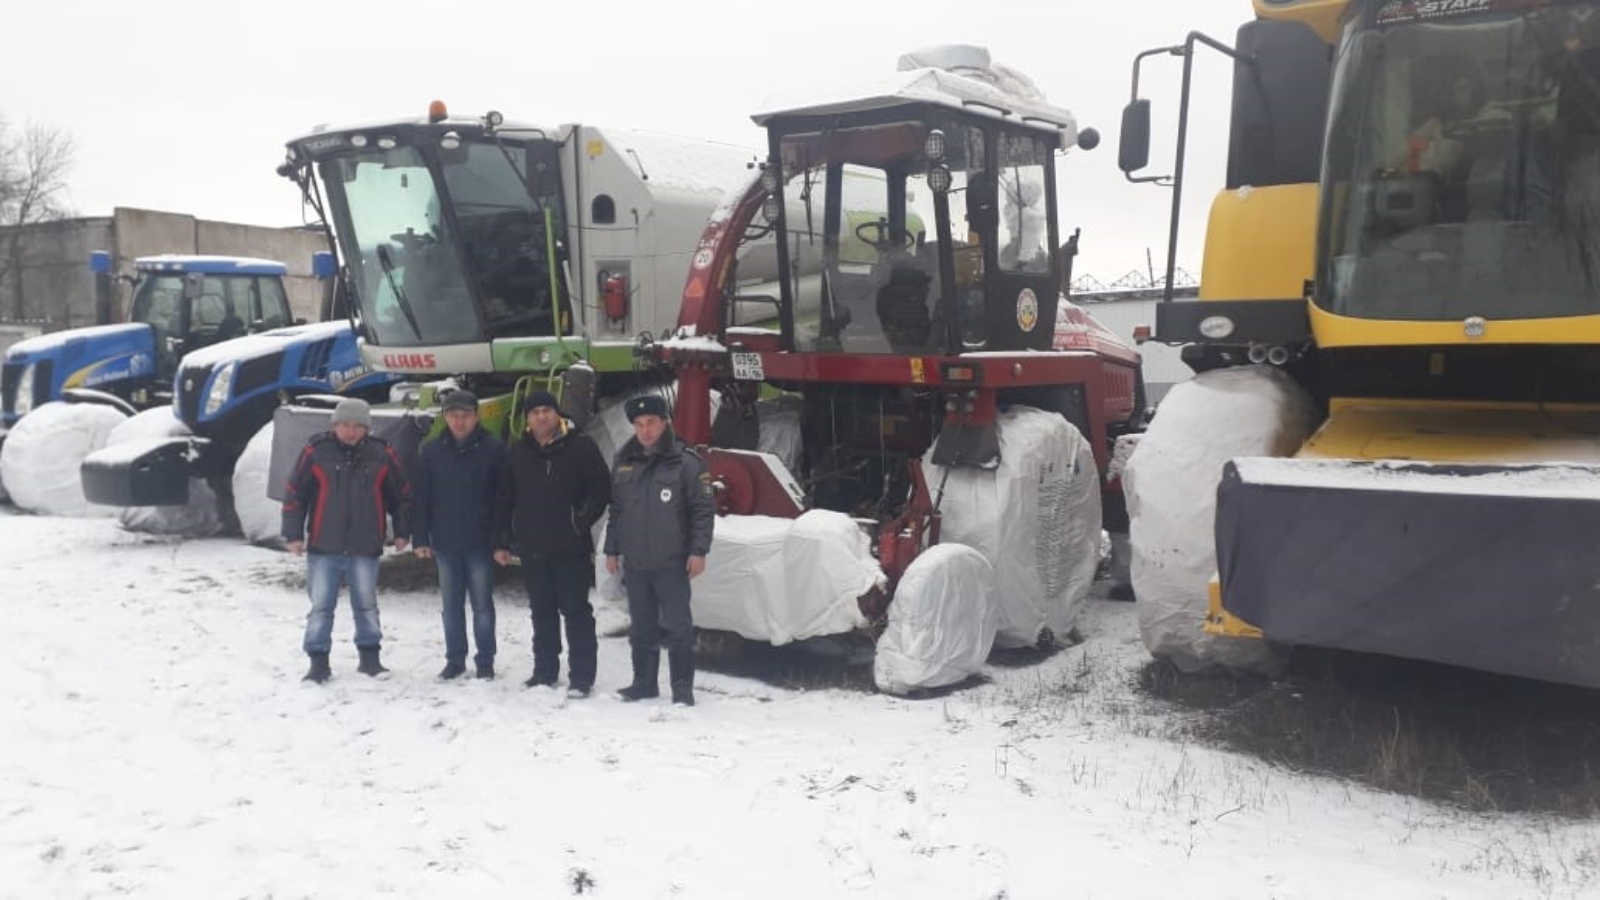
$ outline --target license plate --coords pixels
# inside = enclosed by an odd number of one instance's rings
[[[733,376],[736,380],[759,381],[764,380],[764,370],[760,354],[751,352],[733,352],[732,357]]]

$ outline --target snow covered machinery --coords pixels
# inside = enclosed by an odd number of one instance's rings
[[[406,376],[391,402],[374,408],[374,425],[406,460],[429,431],[443,426],[437,409],[446,391],[467,387],[482,399],[481,414],[490,429],[505,429],[521,394],[548,387],[562,394],[564,411],[582,426],[599,405],[643,386],[634,351],[638,334],[662,334],[673,322],[697,237],[729,185],[754,166],[754,152],[711,141],[583,124],[539,126],[507,120],[499,113],[455,117],[437,100],[424,116],[319,129],[290,141],[279,174],[295,182],[339,249],[342,277],[368,368]],[[327,428],[328,409],[301,405],[279,410],[271,471],[285,475],[306,435]],[[269,490],[281,492],[282,478],[272,477]]]
[[[1098,563],[1102,520],[1120,530],[1121,500],[1102,478],[1116,438],[1142,423],[1139,355],[1064,298],[1077,237],[1062,243],[1058,225],[1055,158],[1074,146],[1091,149],[1099,136],[1050,103],[1020,74],[991,63],[982,47],[936,47],[902,57],[897,75],[865,89],[774,107],[753,117],[768,134],[768,156],[756,178],[711,218],[694,257],[675,334],[642,350],[678,376],[674,427],[707,458],[720,517],[708,572],[695,582],[695,622],[776,643],[888,622],[878,645],[878,682],[888,690],[948,684],[976,671],[994,643],[1025,646],[1069,628]],[[776,254],[777,281],[745,271],[766,253]],[[835,539],[836,555],[816,548]]]
[[[1199,301],[1159,305],[1154,338],[1183,348],[1198,376],[1167,395],[1127,467],[1135,584],[1147,647],[1187,668],[1214,664],[1272,670],[1284,659],[1274,648],[1308,645],[1398,656],[1581,686],[1600,688],[1600,380],[1600,248],[1593,237],[1600,199],[1600,3],[1553,0],[1255,0],[1256,20],[1242,27],[1232,48],[1195,33],[1184,45],[1147,52],[1185,58],[1185,124],[1189,65],[1198,44],[1220,49],[1236,60],[1228,186],[1212,203]],[[1131,178],[1148,160],[1149,105],[1139,98],[1137,61],[1133,102],[1125,113],[1120,163]]]

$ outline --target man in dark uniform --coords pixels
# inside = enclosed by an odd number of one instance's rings
[[[660,648],[663,638],[667,646],[673,703],[693,705],[694,629],[690,606],[690,580],[703,572],[713,535],[714,511],[709,475],[701,458],[672,432],[666,400],[653,394],[627,400],[625,411],[636,433],[618,452],[613,465],[611,501],[605,544],[608,572],[623,572],[630,610],[633,683],[618,693],[625,702],[657,697]]]

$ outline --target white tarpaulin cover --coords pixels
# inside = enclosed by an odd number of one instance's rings
[[[90,504],[83,494],[80,467],[84,458],[105,446],[111,432],[128,417],[110,406],[91,403],[76,404],[56,401],[42,405],[21,418],[10,431],[0,453],[0,480],[5,483],[13,501],[19,508],[50,515],[81,517],[114,515],[114,508]]]
[[[190,478],[189,483],[189,502],[182,506],[123,507],[117,509],[117,516],[122,527],[132,531],[205,538],[221,531],[222,523],[215,495],[202,478]],[[118,424],[107,437],[107,447],[178,437],[187,437],[192,433],[174,414],[170,405],[146,410]]]
[[[873,676],[878,689],[895,694],[955,684],[981,671],[995,642],[997,618],[992,593],[996,571],[978,550],[961,544],[941,543],[922,552],[903,574],[889,609],[887,626],[877,642]]]
[[[235,508],[244,540],[259,544],[276,544],[281,542],[281,504],[267,495],[275,426],[270,421],[252,437],[236,462],[232,478]]]
[[[944,469],[925,459],[928,484],[943,513],[940,542],[965,544],[979,550],[994,569],[999,647],[1035,646],[1046,627],[1062,638],[1072,629],[1093,582],[1100,555],[1101,515],[1099,477],[1087,439],[1060,415],[1017,405],[999,415],[1000,464],[995,470],[951,469],[940,500],[938,496]]]
[[[1279,667],[1273,650],[1265,641],[1211,636],[1201,630],[1208,603],[1208,582],[1216,575],[1215,518],[1217,489],[1225,461],[1237,456],[1288,456],[1296,452],[1315,427],[1315,411],[1308,394],[1279,369],[1264,366],[1210,371],[1175,385],[1162,401],[1151,424],[1134,451],[1122,476],[1131,521],[1132,579],[1143,642],[1153,656],[1167,658],[1188,672],[1214,665],[1269,672]]]
[[[659,385],[632,391],[626,394],[601,401],[601,407],[583,430],[597,445],[608,465],[612,463],[616,453],[633,435],[632,425],[626,418],[624,404],[628,399],[649,394],[660,396],[667,400],[670,409],[674,404],[676,395],[676,382],[669,385]],[[720,406],[721,394],[717,391],[710,391],[710,419],[714,421]]]
[[[693,616],[697,627],[734,632],[749,639],[780,645],[807,638],[846,633],[866,624],[856,600],[884,580],[871,552],[869,540],[854,520],[841,513],[814,509],[793,520],[761,516],[718,517],[705,573],[693,582]]]

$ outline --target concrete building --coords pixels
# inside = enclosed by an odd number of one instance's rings
[[[47,332],[96,324],[94,280],[88,265],[91,250],[111,251],[116,272],[132,273],[135,258],[166,253],[247,256],[279,260],[288,266],[287,290],[295,317],[316,321],[322,288],[311,275],[311,254],[328,248],[320,230],[301,228],[270,228],[204,220],[183,214],[118,207],[110,216],[78,218],[22,226],[17,244],[19,265],[13,265],[7,278],[0,280],[0,325],[29,326]],[[126,321],[128,294],[125,284],[113,300],[113,321]],[[9,243],[11,229],[0,229],[0,253]]]

